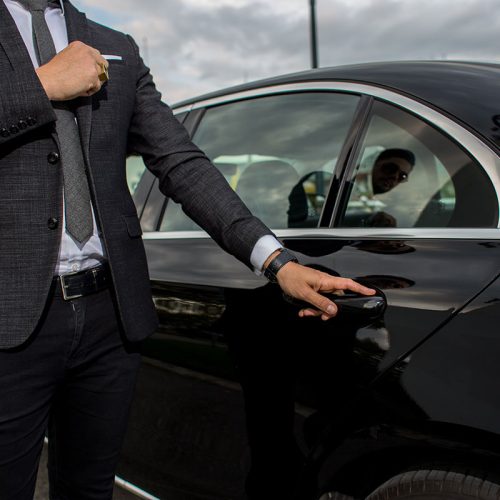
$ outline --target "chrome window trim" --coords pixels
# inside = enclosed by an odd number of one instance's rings
[[[382,228],[313,228],[309,229],[283,229],[274,231],[278,238],[322,238],[357,239],[412,240],[416,239],[423,240],[446,240],[450,239],[463,240],[500,240],[500,230],[495,228]],[[211,239],[207,232],[199,231],[182,231],[148,232],[143,234],[143,240],[151,240],[204,239]]]
[[[423,104],[396,92],[368,84],[330,81],[319,81],[315,82],[306,82],[269,86],[217,97],[196,102],[191,105],[191,110],[219,105],[250,98],[261,97],[301,91],[338,91],[371,96],[396,105],[416,115],[429,122],[459,142],[464,149],[481,164],[492,182],[496,192],[497,198],[498,213],[500,214],[500,161],[494,151],[491,149],[476,136],[457,123],[433,109]],[[442,228],[448,232],[454,228]],[[498,226],[500,228],[500,216]]]
[[[172,108],[172,111],[174,115],[177,115],[185,112],[188,113],[193,109],[193,104],[191,104],[189,105],[184,106],[177,108]]]

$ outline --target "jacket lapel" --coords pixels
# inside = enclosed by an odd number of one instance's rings
[[[87,20],[85,15],[77,10],[70,2],[64,0],[64,8],[68,37],[68,43],[75,41],[80,41],[88,45],[92,46],[91,37],[88,28]],[[80,136],[84,158],[88,166],[90,166],[89,155],[90,138],[91,134],[92,110],[92,97],[81,97],[76,100],[75,114],[78,121]]]
[[[2,0],[0,0],[0,44],[8,58],[13,69],[18,72],[20,79],[26,71],[33,71],[33,65],[30,57],[23,40],[9,11]],[[89,150],[91,130],[92,112],[92,97],[82,97],[76,100],[76,106],[75,113],[78,121],[80,137],[84,158],[87,164],[90,165],[89,156]],[[64,1],[64,9],[68,35],[68,42],[79,40],[89,45],[92,45],[87,23],[86,16],[80,12],[71,4],[67,1]]]
[[[30,57],[23,40],[9,11],[2,0],[0,2],[0,44],[8,58],[13,69],[19,71],[19,75],[26,74],[25,71],[33,71],[33,64]]]

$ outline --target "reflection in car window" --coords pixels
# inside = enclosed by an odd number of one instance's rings
[[[126,170],[127,182],[129,190],[132,195],[134,194],[139,183],[146,169],[143,161],[141,157],[136,155],[132,155],[127,158],[126,166]]]
[[[495,192],[491,182],[481,166],[448,137],[420,119],[398,108],[376,101],[356,163],[356,167],[348,184],[349,198],[340,222],[340,227],[495,227],[498,215]]]
[[[338,93],[316,92],[278,95],[236,102],[208,109],[205,114],[194,136],[194,141],[209,157],[254,214],[274,229],[294,227],[301,228],[317,226],[335,165],[349,128],[360,96]],[[185,216],[180,206],[169,200],[160,228],[161,231],[194,230],[199,228]]]

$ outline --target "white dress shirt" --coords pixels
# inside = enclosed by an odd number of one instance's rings
[[[63,231],[56,270],[57,275],[74,272],[96,266],[105,259],[104,248],[101,240],[98,235],[94,212],[92,211],[94,226],[93,235],[83,245],[74,240],[65,230]],[[22,37],[35,68],[39,67],[33,42],[31,13],[15,0],[3,0],[14,20]],[[60,8],[49,7],[45,10],[44,15],[55,45],[56,52],[63,50],[68,44],[67,30],[64,15],[63,1]],[[266,235],[258,240],[251,254],[250,261],[255,270],[256,274],[260,275],[264,263],[270,254],[282,246],[277,239],[270,235]]]

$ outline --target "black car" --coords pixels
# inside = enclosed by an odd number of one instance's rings
[[[119,475],[157,497],[168,500],[238,500],[244,498],[244,484],[250,499],[404,499],[434,499],[497,498],[500,493],[500,393],[495,387],[500,378],[500,247],[499,212],[500,188],[500,65],[459,62],[396,62],[314,70],[236,87],[180,103],[173,111],[239,195],[303,263],[335,275],[351,277],[377,290],[376,298],[338,297],[341,312],[331,321],[297,317],[298,305],[287,301],[275,285],[258,276],[223,251],[173,201],[163,199],[152,176],[137,158],[129,159],[129,178],[143,229],[155,302],[161,319],[161,329],[144,345],[144,361]]]

